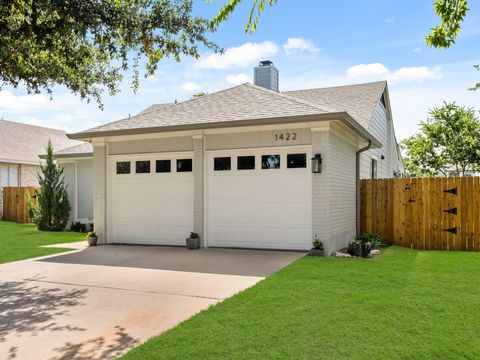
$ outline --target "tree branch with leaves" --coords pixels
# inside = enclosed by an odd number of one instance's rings
[[[199,45],[219,52],[220,47],[208,40],[207,35],[215,30],[208,19],[192,15],[192,0],[74,0],[66,2],[54,0],[13,0],[0,3],[0,84],[15,86],[24,84],[29,92],[37,93],[45,91],[51,94],[55,85],[62,85],[83,99],[96,101],[102,107],[101,97],[106,89],[111,95],[118,93],[123,72],[129,69],[133,69],[132,87],[135,91],[139,86],[141,60],[146,59],[144,75],[148,76],[154,74],[160,60],[171,57],[180,62],[182,55],[196,58],[200,56]]]

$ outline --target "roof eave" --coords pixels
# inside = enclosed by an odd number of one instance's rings
[[[100,138],[112,136],[131,135],[138,135],[152,133],[160,133],[178,131],[201,130],[224,128],[241,127],[261,125],[268,125],[288,123],[295,123],[317,121],[340,120],[345,123],[348,127],[365,139],[372,141],[373,146],[378,147],[382,146],[381,142],[368,131],[364,128],[352,117],[346,112],[332,112],[330,113],[323,113],[295,116],[291,116],[268,118],[242,120],[223,122],[217,122],[194,124],[187,124],[166,126],[142,128],[126,129],[103,131],[83,132],[67,134],[70,139],[89,141],[94,138]]]
[[[55,159],[68,158],[86,158],[93,157],[93,152],[89,152],[91,153],[80,153],[62,154],[53,154],[53,156]],[[46,159],[46,155],[40,155],[39,157],[42,159]]]

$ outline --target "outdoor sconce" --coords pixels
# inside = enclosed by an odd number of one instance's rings
[[[312,161],[312,173],[321,173],[322,169],[322,161],[321,154],[316,153],[311,159]]]

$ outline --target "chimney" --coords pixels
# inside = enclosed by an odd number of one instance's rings
[[[260,61],[259,66],[254,68],[254,84],[261,87],[278,92],[279,92],[279,74],[278,69],[274,66],[273,62],[269,60]]]

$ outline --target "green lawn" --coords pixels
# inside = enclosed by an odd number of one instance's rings
[[[28,224],[20,224],[4,221],[0,221],[0,263],[4,263],[19,260],[40,256],[54,254],[70,250],[63,248],[41,248],[40,245],[46,245],[79,241],[85,239],[85,234],[73,232],[55,232],[37,231],[34,225]]]
[[[153,338],[125,355],[124,359],[311,359],[480,359],[480,253],[425,252],[393,247],[375,259],[303,258],[251,288],[195,316],[162,335]]]

